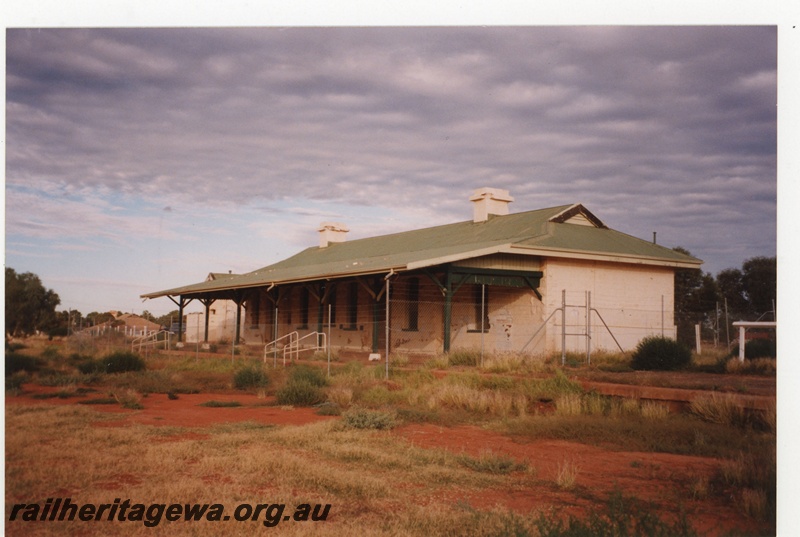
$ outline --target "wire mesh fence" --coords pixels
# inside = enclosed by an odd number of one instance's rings
[[[387,354],[434,355],[457,350],[471,350],[481,354],[518,353],[533,355],[570,352],[587,353],[587,360],[593,350],[630,350],[646,335],[660,335],[674,338],[676,333],[672,296],[648,296],[626,301],[616,294],[578,290],[563,290],[543,301],[531,288],[468,284],[462,285],[448,293],[434,282],[421,278],[408,278],[369,287],[361,284],[339,286],[334,293],[315,293],[303,287],[285,293],[277,304],[262,297],[258,306],[252,299],[247,305],[239,332],[245,344],[266,346],[295,332],[301,337],[316,333],[317,339],[308,340],[308,346],[318,347],[323,334],[328,345],[340,353],[349,352]]]

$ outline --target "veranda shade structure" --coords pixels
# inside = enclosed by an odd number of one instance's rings
[[[703,261],[665,247],[610,229],[580,203],[510,214],[490,215],[483,221],[468,221],[358,240],[328,243],[308,248],[280,262],[240,275],[229,275],[186,286],[145,294],[143,298],[170,297],[181,309],[188,300],[197,299],[206,304],[219,299],[235,300],[241,307],[249,290],[260,288],[269,291],[277,287],[314,282],[334,281],[380,275],[400,275],[404,273],[423,273],[436,281],[445,297],[444,350],[449,350],[449,299],[454,291],[450,284],[458,286],[467,281],[476,284],[529,286],[540,301],[539,280],[548,277],[548,273],[530,269],[531,264],[519,263],[519,270],[474,269],[464,273],[463,267],[473,261],[501,256],[505,259],[558,259],[619,265],[650,267],[663,271],[684,268],[699,268]]]

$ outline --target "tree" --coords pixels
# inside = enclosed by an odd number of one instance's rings
[[[179,316],[179,310],[174,310],[170,312],[155,319],[154,321],[162,326],[170,328],[172,322],[178,322]]]
[[[713,320],[709,317],[715,312],[716,303],[719,299],[717,284],[713,276],[698,269],[679,269],[675,271],[674,298],[674,307],[678,341],[693,346],[695,337],[694,325],[699,324],[704,325]],[[672,249],[686,255],[692,255],[689,251],[681,247],[677,247]]]
[[[732,312],[744,312],[747,308],[747,302],[742,281],[742,272],[738,269],[730,268],[719,272],[716,279],[721,299],[727,302],[728,309]]]
[[[773,310],[773,300],[776,300],[776,282],[777,274],[776,257],[755,257],[745,261],[742,266],[742,287],[747,300],[750,311],[755,314],[760,314]]]
[[[6,299],[5,304],[6,326],[6,334],[12,336],[23,336],[50,329],[56,325],[56,314],[55,309],[60,303],[60,298],[53,290],[45,288],[37,275],[29,272],[18,274],[14,269],[6,267]]]
[[[48,330],[48,334],[51,336],[67,336],[79,330],[83,325],[83,317],[80,311],[76,310],[68,310],[56,312],[53,325]]]
[[[109,312],[101,313],[94,311],[89,313],[86,318],[89,324],[93,326],[99,325],[104,323],[109,322],[114,320],[114,316]]]

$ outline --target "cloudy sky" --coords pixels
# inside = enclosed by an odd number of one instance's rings
[[[200,281],[210,272],[245,272],[270,264],[317,243],[317,226],[324,221],[343,221],[350,227],[349,239],[471,219],[470,192],[486,185],[510,190],[513,213],[581,201],[610,227],[650,241],[655,230],[661,245],[684,247],[705,261],[704,270],[714,274],[756,255],[776,256],[778,29],[774,26],[543,26],[293,27],[225,28],[9,28],[6,32],[6,266],[36,273],[62,297],[62,307],[88,312],[114,309],[161,314],[176,308],[167,298],[141,303],[140,294]]]

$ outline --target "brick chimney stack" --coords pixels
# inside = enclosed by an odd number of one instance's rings
[[[318,230],[320,234],[320,248],[328,247],[332,243],[340,243],[346,241],[346,233],[350,231],[345,224],[336,222],[322,222]]]
[[[469,199],[473,202],[474,215],[473,220],[476,223],[487,221],[490,215],[496,215],[500,216],[509,214],[509,209],[508,204],[515,199],[509,195],[508,190],[494,188],[484,187],[477,189]]]

